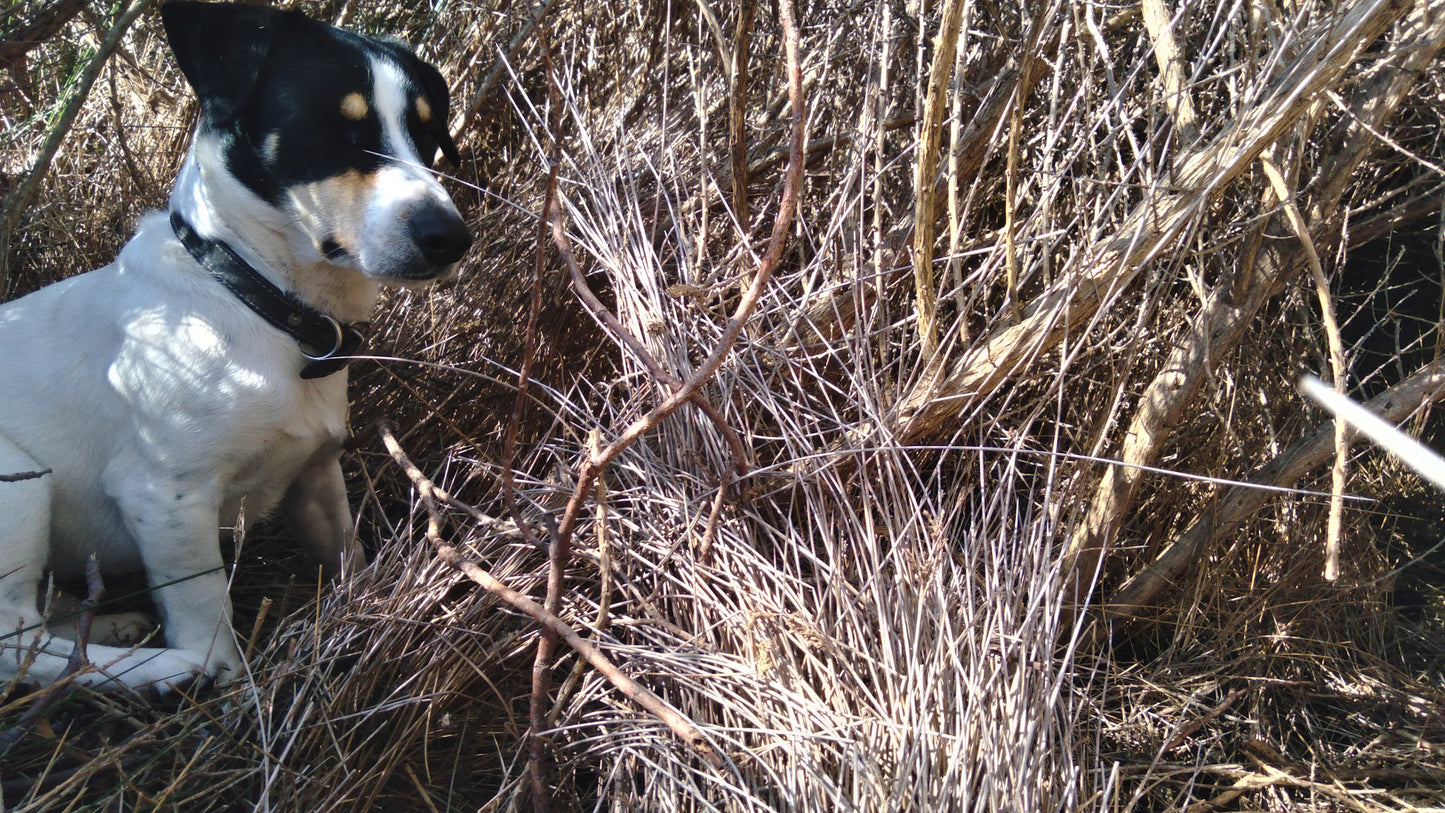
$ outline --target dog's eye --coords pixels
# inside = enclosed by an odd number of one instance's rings
[[[346,122],[341,129],[342,136],[346,147],[351,150],[362,150],[374,147],[372,143],[374,139],[370,130],[364,122]]]

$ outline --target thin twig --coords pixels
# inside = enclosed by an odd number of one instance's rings
[[[749,54],[756,0],[744,0],[738,12],[732,56],[731,85],[729,97],[729,143],[732,175],[731,184],[733,211],[741,235],[746,238],[750,231],[750,212],[747,194],[748,179],[746,117],[748,82]]]
[[[608,310],[587,284],[585,277],[565,230],[553,224],[553,241],[568,268],[573,290],[589,313],[620,343],[626,346],[664,388],[676,392],[683,386],[682,382],[669,372],[641,342],[629,332],[617,317]],[[693,392],[688,399],[713,423],[723,437],[733,457],[734,468],[738,474],[746,474],[750,467],[748,452],[741,439],[717,409],[699,392]],[[553,206],[549,216],[560,224],[560,212]]]
[[[1030,38],[1021,56],[1020,79],[1016,87],[1011,111],[1006,160],[1005,218],[1004,232],[1005,246],[1005,274],[1010,317],[1016,323],[1022,320],[1023,316],[1019,285],[1017,250],[1018,162],[1025,103],[1031,83],[1028,79],[1034,72],[1035,53],[1051,6],[1042,3],[1036,11],[1030,27]]]
[[[521,424],[524,419],[535,357],[537,326],[541,310],[542,280],[546,265],[547,241],[547,224],[550,210],[556,206],[557,183],[560,163],[560,149],[556,137],[560,113],[558,106],[553,105],[550,125],[551,139],[548,172],[541,215],[538,220],[533,281],[527,322],[522,341],[523,355],[518,373],[518,385],[503,444],[501,474],[504,503],[511,518],[529,545],[538,546],[537,542],[520,512],[515,490],[515,451]]]
[[[547,780],[546,744],[542,732],[548,728],[548,700],[551,659],[560,634],[545,625],[538,641],[533,667],[528,736],[528,774],[531,780],[534,811],[545,813],[550,809],[551,790]],[[540,307],[540,274],[543,261],[546,229],[550,218],[557,213],[556,180],[560,159],[559,129],[562,104],[555,79],[550,43],[545,29],[538,29],[542,57],[548,79],[548,95],[550,110],[551,152],[547,195],[538,229],[537,259],[538,277],[534,283],[535,307]],[[554,591],[550,572],[557,568],[557,559],[565,556],[561,535],[554,531],[550,534],[549,551],[549,578],[545,611],[555,618],[561,610],[561,589]],[[511,462],[509,458],[507,468],[510,477]],[[534,340],[534,336],[528,339],[528,347]]]
[[[640,437],[678,409],[711,378],[731,350],[767,285],[781,257],[796,206],[801,180],[803,160],[803,126],[805,119],[801,72],[798,55],[798,37],[791,0],[780,2],[780,17],[783,23],[788,64],[789,90],[793,118],[792,149],[778,216],[774,224],[768,247],[751,286],[739,303],[736,311],[713,350],[684,385],[644,416],[636,420],[611,444],[585,461],[578,475],[578,482],[559,525],[559,537],[569,541],[596,474]],[[559,217],[554,213],[554,235],[563,228]]]
[[[65,679],[76,674],[89,665],[86,653],[97,606],[106,596],[97,558],[93,553],[87,560],[85,570],[87,593],[76,622],[77,632],[73,647],[66,665],[53,684],[44,691],[20,717],[12,727],[0,735],[0,757],[4,756],[24,735],[33,723],[71,689],[72,683]]]

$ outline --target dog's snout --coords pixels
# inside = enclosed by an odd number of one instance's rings
[[[473,242],[473,237],[461,218],[454,210],[437,206],[427,206],[414,213],[407,224],[411,238],[429,264],[441,266],[459,261]]]

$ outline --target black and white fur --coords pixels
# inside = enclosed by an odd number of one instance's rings
[[[38,592],[47,568],[58,583],[81,582],[85,560],[96,554],[104,574],[145,573],[160,612],[166,647],[89,646],[90,685],[172,688],[200,675],[234,680],[245,668],[233,636],[218,530],[242,514],[251,520],[280,510],[301,542],[333,577],[365,564],[354,534],[338,457],[347,433],[346,372],[302,379],[307,357],[295,338],[270,325],[223,285],[180,244],[166,212],[148,215],[112,265],[58,283],[0,307],[0,477],[0,530],[0,680],[21,673],[39,684],[57,680],[74,645],[44,629]],[[457,159],[446,127],[449,99],[441,75],[399,43],[346,32],[295,13],[254,6],[170,2],[161,9],[169,43],[202,108],[192,147],[171,193],[170,206],[202,238],[224,244],[270,282],[307,306],[346,325],[368,319],[382,285],[424,284],[453,273],[472,237],[430,167],[438,149]]]

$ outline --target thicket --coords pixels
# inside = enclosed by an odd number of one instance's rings
[[[390,295],[375,316],[370,361],[352,366],[354,449],[345,463],[371,568],[335,588],[317,586],[279,528],[243,528],[227,542],[249,679],[166,703],[70,692],[28,715],[40,693],[12,686],[1,702],[0,802],[5,809],[491,810],[533,806],[663,810],[1413,810],[1445,808],[1445,563],[1441,497],[1363,443],[1347,443],[1294,389],[1301,373],[1319,374],[1431,440],[1445,373],[1440,364],[1445,5],[1441,0],[768,2],[330,0],[297,4],[319,18],[408,39],[450,79],[461,165],[442,167],[479,239],[455,287]],[[76,0],[20,0],[0,13],[0,285],[6,298],[111,260],[142,210],[164,205],[196,107],[168,56],[152,0],[103,7]]]

